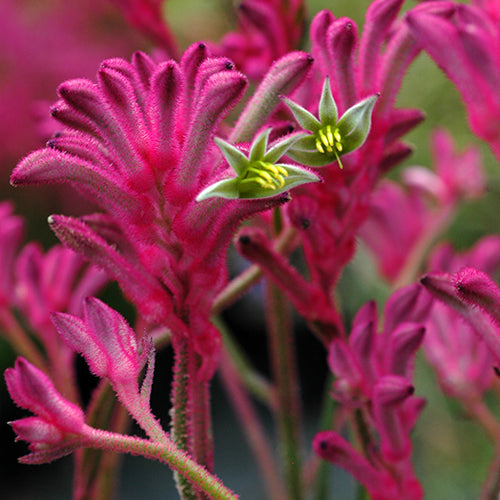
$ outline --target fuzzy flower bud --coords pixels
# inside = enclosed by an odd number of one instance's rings
[[[106,377],[114,384],[135,384],[141,367],[138,354],[137,344],[134,331],[130,328],[122,316],[99,300],[94,298],[86,298],[84,305],[84,319],[63,313],[52,313],[52,321],[58,332],[67,343],[76,351],[81,353],[85,358],[92,372],[99,377]]]
[[[55,440],[54,427],[63,433],[80,434],[85,426],[83,410],[60,395],[47,375],[20,356],[16,361],[15,368],[8,368],[5,372],[5,379],[9,393],[15,403],[19,406],[35,413],[40,418],[35,422],[18,425],[23,435],[27,435],[38,427],[38,432],[42,432],[39,425],[39,420],[43,420],[50,427],[52,436]],[[50,429],[45,425],[45,434]],[[28,426],[32,431],[27,431]]]

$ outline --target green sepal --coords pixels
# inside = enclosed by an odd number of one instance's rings
[[[369,133],[371,126],[371,119],[374,106],[379,95],[373,95],[359,102],[347,110],[340,119],[337,124],[342,140],[343,149],[342,154],[351,152],[360,147],[365,141]]]
[[[257,161],[262,159],[265,154],[267,148],[268,140],[272,128],[267,128],[258,135],[252,143],[249,155],[249,162]]]
[[[314,135],[306,134],[301,137],[295,143],[287,152],[287,156],[299,163],[313,167],[322,167],[331,164],[337,160],[337,158],[334,153],[320,153],[316,148]]]
[[[320,100],[319,107],[319,119],[322,124],[333,124],[337,123],[338,117],[338,109],[332,94],[331,89],[329,82],[329,78],[326,76],[324,83]]]
[[[221,151],[224,157],[232,168],[236,172],[238,176],[242,175],[245,171],[248,165],[249,161],[242,151],[241,151],[234,146],[220,138],[216,137],[214,140]]]
[[[322,126],[320,122],[314,115],[304,108],[287,98],[283,98],[283,100],[288,107],[289,107],[298,123],[303,129],[308,130],[312,132],[317,132]]]
[[[240,198],[239,187],[240,178],[234,177],[235,178],[225,179],[217,182],[209,186],[199,193],[196,198],[197,202],[211,198],[215,198],[236,199]]]
[[[281,140],[272,146],[262,158],[263,161],[271,163],[275,163],[279,159],[292,147],[303,137],[307,137],[310,135],[306,133],[300,133],[298,134],[290,135]]]
[[[313,167],[323,167],[331,164],[337,161],[337,157],[333,153],[325,154],[320,153],[316,149],[312,150],[297,150],[293,149],[295,150],[290,150],[287,154],[290,158],[299,163]]]

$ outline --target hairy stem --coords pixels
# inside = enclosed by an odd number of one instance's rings
[[[82,445],[100,449],[112,450],[121,453],[127,453],[161,461],[171,468],[189,484],[205,492],[212,500],[237,500],[237,496],[222,484],[220,480],[190,458],[187,453],[179,449],[169,438],[163,443],[154,442],[135,437],[112,433],[87,427],[87,436]]]
[[[266,484],[269,498],[280,500],[285,500],[284,487],[280,479],[280,475],[274,458],[272,449],[269,444],[269,440],[265,433],[248,393],[244,388],[242,382],[242,377],[227,350],[223,350],[220,365],[220,373],[222,381],[229,396],[229,399],[235,410],[247,439]]]
[[[267,284],[266,309],[270,343],[269,347],[273,373],[276,382],[277,394],[277,404],[276,417],[280,438],[282,459],[288,496],[289,500],[299,500],[303,498],[303,491],[300,449],[300,434],[299,430],[300,418],[299,387],[290,311],[289,305],[283,293],[275,285]]]
[[[172,403],[171,416],[171,437],[176,446],[181,450],[188,453],[189,439],[189,425],[188,414],[189,410],[188,406],[189,402],[189,340],[182,335],[175,339],[174,346],[175,357],[174,362],[174,377],[171,398]],[[182,500],[196,500],[196,495],[190,483],[185,476],[176,472],[175,477],[178,490]]]

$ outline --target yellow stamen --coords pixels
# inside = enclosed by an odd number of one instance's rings
[[[288,175],[288,173],[286,169],[285,168],[278,165],[274,165],[275,167],[278,171],[283,177],[287,177]]]
[[[323,148],[319,139],[318,137],[316,140],[316,147],[319,152],[323,154],[325,154],[325,150]]]
[[[344,148],[342,142],[342,137],[338,128],[333,129],[332,125],[328,125],[318,131],[315,140],[316,149],[323,154],[330,153],[334,153],[335,157],[338,162],[340,168],[344,168],[343,167],[338,154],[342,152]]]
[[[267,172],[253,167],[249,167],[248,170],[248,172],[253,172],[259,176],[265,179],[267,182],[272,183],[273,181],[273,177]]]
[[[240,182],[243,184],[254,182],[263,188],[267,189],[276,190],[277,187],[282,187],[286,184],[284,178],[288,176],[288,173],[285,168],[266,162],[259,160],[260,161],[253,162],[247,169],[244,176]]]

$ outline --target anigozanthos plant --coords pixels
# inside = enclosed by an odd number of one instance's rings
[[[276,163],[300,137],[296,135],[287,137],[275,144],[268,150],[268,140],[272,128],[268,128],[257,135],[251,146],[248,157],[239,149],[227,142],[219,138],[214,139],[225,158],[237,176],[223,179],[212,184],[199,193],[196,199],[198,201],[216,197],[230,199],[257,199],[275,196],[302,184],[321,181],[318,176],[304,168],[283,163]]]
[[[292,112],[299,125],[311,133],[304,133],[286,153],[289,157],[303,164],[316,167],[324,166],[337,161],[340,168],[344,168],[339,157],[357,149],[365,142],[371,127],[371,118],[373,109],[378,96],[374,95],[367,98],[350,107],[339,119],[337,106],[332,94],[328,77],[324,81],[319,107],[319,119],[303,107],[287,98],[282,98]]]

